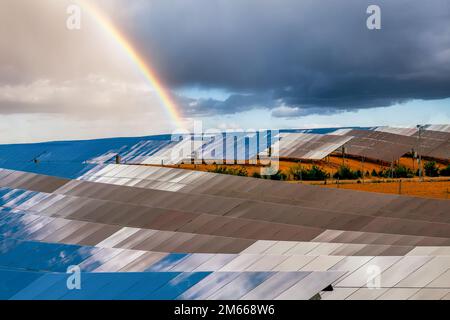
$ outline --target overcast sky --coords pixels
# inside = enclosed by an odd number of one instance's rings
[[[421,123],[450,123],[450,0],[402,0],[391,1],[337,0],[324,1],[310,0],[103,0],[98,2],[100,7],[127,36],[140,53],[154,68],[174,97],[185,119],[202,119],[208,127],[294,128],[360,125],[403,125]],[[67,6],[74,2],[63,0],[2,0],[0,14],[0,143],[139,135],[170,132],[174,128],[155,92],[120,46],[87,12],[82,11],[81,30],[71,31],[66,28]],[[366,26],[368,4],[378,4],[381,9],[381,30],[368,30]]]

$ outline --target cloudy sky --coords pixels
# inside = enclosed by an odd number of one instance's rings
[[[145,61],[152,66],[176,102],[186,123],[199,118],[208,128],[296,128],[344,126],[409,125],[420,123],[450,123],[450,1],[446,0],[399,0],[395,1],[335,0],[323,1],[309,0],[96,0],[98,6],[126,36]],[[2,0],[0,20],[0,143],[139,135],[172,132],[174,125],[155,91],[117,41],[82,6],[80,31],[66,28],[67,7],[77,1],[59,0]],[[368,30],[366,9],[372,3],[381,7],[381,30]]]

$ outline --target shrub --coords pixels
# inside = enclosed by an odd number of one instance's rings
[[[329,174],[317,166],[315,164],[308,172],[308,179],[315,180],[324,180],[329,177]]]
[[[217,166],[213,169],[211,169],[207,171],[216,173],[225,174],[241,176],[248,176],[248,173],[246,169],[242,167],[236,168],[228,168],[225,166]]]
[[[287,176],[280,170],[278,170],[275,174],[266,176],[268,179],[275,180],[286,180]]]
[[[252,177],[257,178],[261,178],[261,174],[258,172],[254,172],[252,175]]]
[[[308,169],[302,168],[298,166],[294,166],[289,169],[289,173],[295,181],[296,180],[305,180],[309,181],[318,180],[324,180],[329,177],[329,174],[316,165],[313,165],[311,169]]]
[[[429,161],[424,164],[424,170],[426,175],[430,177],[435,177],[439,175],[439,170],[437,166],[435,161]]]
[[[413,171],[410,169],[402,165],[396,165],[394,168],[393,172],[393,176],[396,178],[412,178],[414,175]]]
[[[382,178],[386,178],[390,176],[390,172],[387,170],[382,170],[378,171],[378,177]]]
[[[215,168],[213,169],[207,170],[210,172],[223,174],[227,174],[228,173],[228,169],[224,166],[215,166]]]
[[[362,174],[360,170],[356,171],[351,170],[348,166],[343,165],[342,164],[336,173],[335,173],[333,177],[337,179],[337,178],[345,180],[356,179],[361,178],[362,176]]]
[[[442,176],[450,176],[450,165],[447,166],[447,167],[440,170],[439,173]]]
[[[371,176],[376,177],[378,177],[378,174],[376,170],[374,168],[371,173]]]
[[[229,170],[229,174],[240,176],[248,176],[248,173],[246,169],[247,168],[241,167],[237,168],[232,168]]]
[[[295,180],[299,180],[303,179],[303,173],[305,170],[298,165],[290,167],[288,172],[291,177],[292,175],[292,179]]]
[[[377,173],[378,177],[387,178],[392,178],[390,177],[397,178],[410,178],[414,177],[414,173],[411,169],[406,167],[402,165],[396,165],[391,169],[392,168],[383,169],[381,170]]]

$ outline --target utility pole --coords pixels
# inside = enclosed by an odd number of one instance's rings
[[[302,161],[300,158],[300,182],[302,182]]]
[[[390,177],[393,178],[394,176],[394,158],[391,163]]]
[[[365,171],[364,168],[364,157],[362,157],[362,183],[364,184]]]
[[[420,147],[421,141],[421,136],[424,126],[419,124],[417,125],[418,131],[418,140],[417,151],[419,159],[418,162],[419,176],[419,180],[422,181],[423,181],[423,173],[421,157],[421,151]]]
[[[194,135],[196,133],[192,133],[190,137],[191,141],[190,146],[191,146],[190,150],[191,164],[195,164],[195,157],[194,152],[195,148]]]
[[[345,166],[345,145],[343,145],[342,148],[342,158],[343,162],[342,165]]]

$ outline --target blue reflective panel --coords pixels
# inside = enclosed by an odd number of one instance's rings
[[[166,256],[160,260],[150,266],[146,271],[154,272],[163,271],[168,271],[177,264],[184,260],[185,259],[190,255],[188,254],[174,253]]]
[[[0,227],[10,219],[11,219],[10,217],[12,214],[8,212],[0,210]]]
[[[16,190],[8,187],[1,187],[0,190],[0,197],[2,200],[6,200],[12,197],[14,197],[15,191]]]
[[[72,274],[60,274],[61,278],[48,283],[45,289],[35,295],[34,299],[42,299],[46,300],[53,299],[74,300],[83,299],[111,299],[110,295],[117,295],[136,283],[140,283],[141,278],[145,277],[145,273],[87,273],[81,272],[80,277],[81,289],[69,289],[67,286],[67,280],[74,275]]]
[[[20,209],[14,208],[4,207],[0,207],[0,212],[2,212],[4,214],[16,214],[25,215],[23,214],[32,215],[36,215],[36,212],[31,211],[27,210]]]
[[[73,274],[62,274],[60,273],[56,279],[50,283],[45,289],[34,295],[34,299],[41,300],[57,300],[62,299],[63,296],[72,291],[68,289],[67,284],[68,277]],[[83,274],[81,274],[81,281],[83,281]],[[83,282],[81,282],[81,286],[83,286]],[[79,292],[83,290],[75,290]]]
[[[15,294],[11,299],[16,300],[30,300],[35,299],[49,288],[59,282],[61,283],[67,280],[67,275],[63,274],[53,273],[44,273],[43,275],[32,282],[26,287]]]
[[[65,293],[59,299],[68,300],[91,299],[95,299],[95,294],[101,290],[102,288],[115,281],[119,278],[113,273],[81,273],[81,290],[76,289],[68,290],[66,284],[64,284],[64,288],[58,288],[58,291],[62,292],[65,291]],[[68,273],[67,277],[71,276]]]
[[[21,218],[23,218],[24,214],[13,213],[9,212],[8,213],[4,212],[0,217],[0,234],[4,232],[7,232],[9,227],[11,227],[15,224],[21,223]]]
[[[88,255],[88,251],[81,255],[79,253],[81,246],[73,245],[33,242],[27,241],[25,242],[21,242],[12,249],[9,250],[0,257],[0,265],[12,268],[20,268],[29,270],[56,271],[65,272],[68,266],[75,264],[79,264]]]
[[[35,217],[31,217],[28,219],[23,219],[23,215],[22,217],[16,218],[17,217],[12,217],[5,222],[4,224],[0,225],[0,235],[3,237],[15,238],[20,239],[27,236],[27,231],[25,230],[28,225],[40,218],[36,216]]]
[[[77,246],[77,249],[66,255],[64,259],[61,262],[61,266],[62,268],[66,268],[71,265],[79,265],[85,260],[91,257],[99,251],[101,250],[100,248],[85,246]],[[81,270],[84,271],[86,270]]]
[[[15,210],[10,208],[4,207],[0,207],[0,220],[2,220],[5,219],[10,216],[14,214],[10,211]],[[0,226],[1,225],[1,221],[0,222]]]
[[[42,275],[38,273],[25,272],[15,271],[17,270],[0,269],[0,299],[10,299],[12,296],[26,287],[31,283]]]
[[[204,299],[211,295],[224,286],[239,276],[239,272],[214,272],[194,286],[189,289],[178,297],[176,298],[184,300],[199,299]]]
[[[80,141],[66,141],[12,145],[0,145],[0,167],[9,169],[70,178],[75,178],[85,173],[93,168],[99,163],[110,162],[114,157],[116,153],[126,157],[127,161],[134,161],[145,155],[150,155],[163,148],[170,142],[171,135],[159,135],[159,136],[124,138],[99,139]],[[94,163],[86,163],[91,160],[97,161]]]
[[[91,256],[85,259],[80,267],[82,267],[82,272],[91,272],[95,270],[111,259],[112,259],[123,250],[122,249],[108,248],[104,248],[92,247],[92,249],[89,253]]]
[[[16,224],[14,226],[14,233],[10,233],[10,236],[19,239],[27,240],[31,240],[30,236],[34,231],[31,229],[38,227],[42,227],[54,219],[49,217],[41,216],[32,216],[28,215],[24,216],[17,220]]]
[[[173,274],[161,273],[147,273],[144,272],[140,273],[82,273],[81,278],[81,290],[66,290],[66,293],[59,298],[67,300],[72,299],[90,299],[95,300],[118,299],[144,299],[148,293],[156,290],[178,275],[178,273]],[[63,289],[57,288],[61,293]]]
[[[0,266],[5,266],[5,267],[9,265],[11,260],[12,260],[17,256],[23,254],[24,250],[28,249],[24,245],[23,241],[21,241],[13,239],[3,239],[0,243],[2,253],[0,256]]]
[[[145,275],[144,273],[133,273],[92,273],[86,278],[82,278],[82,290],[88,291],[82,296],[87,299],[104,300],[110,300],[115,298],[143,279]],[[97,284],[94,280],[92,286],[86,282],[92,280],[90,279],[101,277],[108,279],[108,282],[104,285]],[[80,295],[74,290],[64,296],[63,299],[78,299]],[[84,284],[88,285],[87,288]],[[83,277],[86,274],[82,274]]]
[[[38,192],[29,191],[25,190],[15,190],[14,195],[15,196],[7,200],[4,198],[8,196],[3,197],[5,204],[9,207],[16,207],[24,203],[39,194]]]
[[[6,254],[12,250],[14,250],[22,241],[14,239],[2,238],[0,236],[0,261]]]
[[[3,191],[0,198],[0,205],[2,206],[9,205],[10,203],[18,198],[24,194],[25,194],[26,190],[22,190],[6,188],[6,190],[3,190]]]
[[[0,212],[4,213],[5,214],[9,213],[13,210],[15,209],[4,207],[0,207]]]
[[[15,249],[10,252],[2,263],[5,266],[24,269],[39,270],[35,267],[42,263],[42,258],[52,249],[45,244],[43,244],[36,242],[21,242]]]
[[[1,201],[3,201],[3,197],[13,190],[7,187],[0,187],[0,204],[2,203]]]
[[[195,272],[191,273],[183,273],[171,280],[165,285],[159,289],[145,296],[145,299],[160,300],[172,300],[176,298],[210,274],[212,272]]]
[[[138,282],[127,290],[122,293],[115,298],[118,299],[129,300],[138,299],[142,299],[162,287],[167,283],[176,277],[181,274],[178,272],[143,272],[143,278]]]
[[[66,272],[68,267],[72,265],[77,265],[82,262],[83,258],[77,255],[78,250],[82,247],[77,245],[57,244],[48,244],[48,243],[43,246],[39,246],[36,255],[37,253],[36,259],[33,259],[33,265],[27,267],[31,269],[58,272]]]

